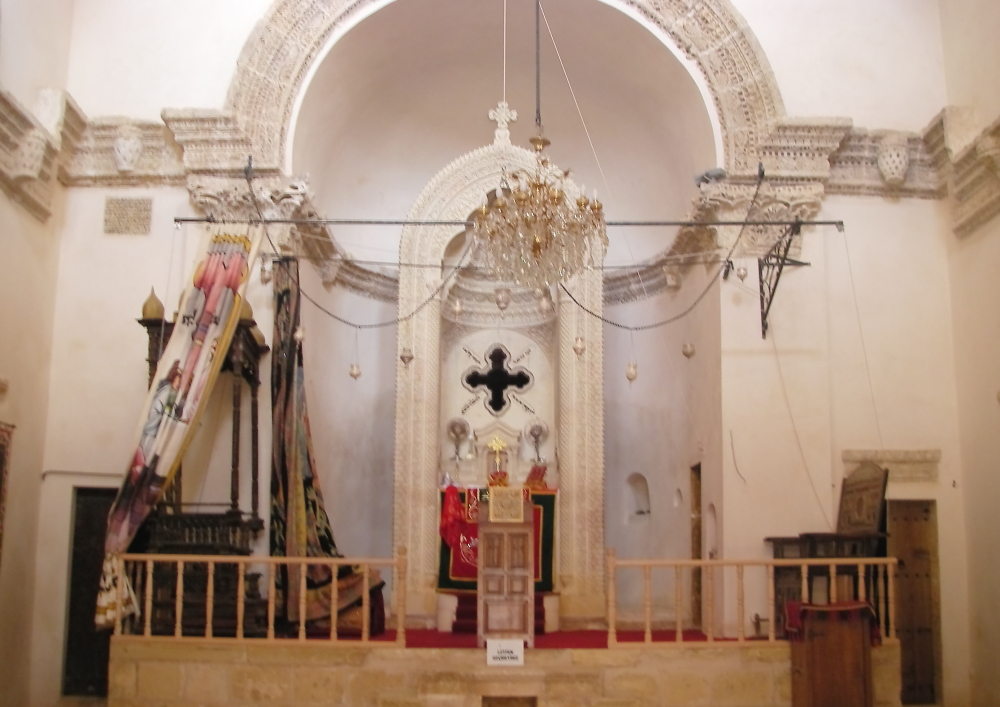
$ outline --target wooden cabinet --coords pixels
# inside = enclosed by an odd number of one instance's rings
[[[819,606],[803,606],[800,615],[800,625],[791,640],[792,707],[870,707],[874,704],[871,667],[872,613],[870,607],[862,602]]]
[[[480,511],[478,558],[478,584],[477,611],[478,619],[477,644],[482,648],[488,638],[523,639],[530,648],[534,643],[534,527],[531,501],[523,500],[523,518],[519,521],[491,521],[489,512]]]

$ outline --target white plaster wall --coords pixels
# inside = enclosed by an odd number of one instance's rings
[[[41,224],[4,195],[0,197],[0,229],[3,254],[0,258],[0,377],[9,382],[9,391],[0,397],[0,421],[16,425],[10,451],[0,575],[0,705],[28,704],[29,648],[32,639],[32,607],[35,595],[34,569],[42,458],[49,382],[48,378],[58,262],[58,229],[63,220],[60,199],[55,213],[46,225]]]
[[[947,84],[947,102],[952,105],[973,107],[977,110],[981,128],[1000,117],[1000,45],[997,41],[997,29],[1000,25],[1000,4],[992,0],[939,0],[944,51],[944,62]]]
[[[66,87],[87,115],[124,115],[132,118],[158,119],[163,107],[222,109],[239,54],[250,32],[270,4],[270,0],[181,0],[165,3],[148,0],[76,0]]]
[[[23,106],[30,108],[34,105],[39,90],[47,88],[65,88],[67,75],[71,25],[73,17],[74,0],[3,0],[0,4],[0,86],[12,93]]]
[[[604,328],[605,354],[605,533],[607,546],[615,549],[619,558],[689,559],[691,550],[691,505],[690,468],[704,459],[706,420],[717,399],[719,376],[717,346],[703,324],[715,320],[717,330],[718,302],[714,285],[711,292],[688,317],[663,327],[632,333],[606,324]],[[665,293],[651,299],[607,308],[604,315],[612,321],[632,326],[660,322],[686,309],[703,290],[718,267],[697,265],[689,272],[680,291]],[[640,618],[643,604],[641,572],[623,569],[616,577],[617,602],[622,620]],[[674,617],[674,578],[671,571],[654,571],[652,598],[655,618]],[[636,473],[644,475],[649,488],[650,515],[637,517],[628,477]],[[690,617],[690,574],[683,574],[684,620]],[[714,483],[706,478],[717,474],[717,470],[706,464],[702,471],[704,503],[705,489]],[[630,384],[624,374],[629,361],[637,363],[638,378]],[[684,343],[694,343],[697,352],[690,360],[680,352]]]
[[[355,330],[333,320],[304,299],[300,318],[307,334],[303,345],[307,397],[317,466],[324,498],[339,551],[348,557],[389,557],[392,553],[392,534],[396,326],[362,330],[355,339]],[[301,288],[329,310],[360,325],[395,320],[396,306],[364,298],[340,288],[326,291],[310,265],[303,262]],[[360,365],[361,375],[356,381],[348,375],[351,363]]]
[[[785,271],[772,307],[767,341],[760,338],[755,267],[747,281],[749,292],[733,283],[723,290],[723,429],[726,557],[765,557],[771,552],[763,537],[833,529],[844,469],[840,457],[844,448],[942,449],[940,480],[935,484],[889,484],[888,497],[936,500],[939,522],[945,700],[952,705],[967,703],[968,633],[967,563],[960,455],[946,247],[947,209],[939,202],[827,197],[820,218],[844,218],[847,230],[843,236],[831,228],[806,230],[802,258],[812,266]],[[766,610],[762,583],[747,586],[747,616]],[[732,625],[734,604],[731,589],[727,594],[726,624]],[[733,430],[735,451],[729,447],[728,431]]]
[[[788,116],[843,116],[852,118],[858,127],[920,131],[946,102],[938,0],[842,0],[834,3],[824,0],[732,0],[732,4],[744,17],[760,43],[775,74]]]
[[[996,264],[1000,262],[1000,221],[995,219],[963,239],[949,238],[952,310],[958,394],[963,483],[959,489],[966,507],[966,531],[968,535],[968,579],[971,652],[971,705],[978,707],[1000,704],[1000,676],[996,669],[996,657],[1000,652],[1000,549],[997,520],[1000,515],[1000,440],[1000,360],[996,353],[1000,344],[1000,290],[997,286]]]

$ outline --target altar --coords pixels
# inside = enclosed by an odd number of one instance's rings
[[[475,592],[477,588],[478,531],[480,504],[488,500],[489,488],[460,489],[453,486],[440,492],[442,512],[441,526],[443,536],[447,533],[452,540],[451,544],[442,536],[439,551],[438,590],[446,592]],[[534,567],[535,592],[540,594],[553,592],[553,567],[557,489],[532,489],[526,488],[524,492],[533,505],[534,536],[535,540]]]

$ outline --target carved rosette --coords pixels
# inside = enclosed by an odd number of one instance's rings
[[[880,175],[887,185],[894,188],[901,186],[906,180],[906,176],[910,165],[909,142],[907,135],[900,133],[885,133],[878,142],[877,164]]]

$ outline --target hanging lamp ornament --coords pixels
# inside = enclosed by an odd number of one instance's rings
[[[511,293],[510,289],[504,287],[495,289],[495,302],[499,310],[503,312],[506,310],[510,303],[511,297]]]
[[[748,269],[744,266],[739,266],[736,270],[736,275],[741,281],[745,281],[748,274]]]
[[[684,343],[682,346],[682,353],[685,357],[690,359],[696,352],[694,344],[690,343]]]
[[[349,371],[349,375],[356,380],[361,376],[361,371],[360,367],[356,364],[351,364]]]
[[[586,348],[584,340],[582,337],[577,336],[574,340],[573,349],[578,357],[582,356]]]
[[[409,363],[414,359],[414,355],[412,351],[409,347],[404,347],[401,352],[399,356],[400,360],[403,362],[404,366],[408,367]]]
[[[539,134],[531,139],[536,151],[536,164],[533,174],[521,169],[510,176],[510,189],[501,189],[491,192],[489,200],[474,213],[472,233],[476,247],[487,269],[496,280],[533,288],[549,288],[574,276],[584,269],[601,265],[608,243],[605,219],[601,202],[582,195],[575,199],[567,195],[567,172],[554,169],[542,151],[550,142]]]
[[[627,365],[625,375],[630,384],[632,382],[637,378],[638,374],[637,369],[637,364],[634,362],[629,362]]]
[[[305,337],[305,330],[303,326],[299,325],[295,330],[293,334],[293,338],[296,342],[301,344]]]

